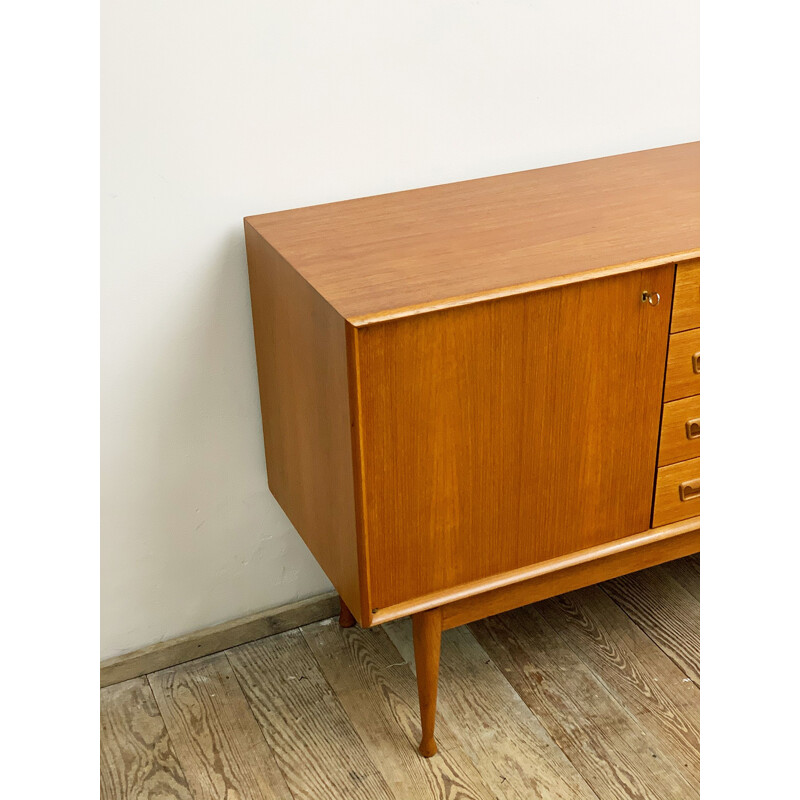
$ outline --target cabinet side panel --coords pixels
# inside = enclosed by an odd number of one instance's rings
[[[345,320],[246,222],[245,231],[264,439],[269,488],[351,611],[361,621],[349,404]]]
[[[368,326],[359,331],[366,525],[369,535],[371,605],[381,608],[641,532],[649,528],[670,310],[669,301],[654,306],[641,302],[644,290],[671,298],[674,266],[665,266]]]

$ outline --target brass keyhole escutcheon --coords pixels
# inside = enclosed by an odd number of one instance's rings
[[[652,293],[648,291],[644,291],[642,294],[642,302],[645,302],[652,306],[657,306],[660,302],[660,294],[657,292]]]

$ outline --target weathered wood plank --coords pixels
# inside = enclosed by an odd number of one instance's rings
[[[291,795],[248,705],[225,655],[219,654],[150,675],[149,680],[176,751],[196,800],[218,800],[222,798],[240,798],[250,800],[291,800]]]
[[[159,798],[174,798],[178,800],[192,800],[192,795],[146,678],[138,678],[101,690],[100,793],[102,800],[155,800]]]
[[[396,797],[418,800],[457,797],[464,800],[479,799],[492,800],[494,794],[488,789],[475,766],[460,748],[445,722],[440,720],[437,727],[438,756],[430,759],[420,757],[416,749],[420,734],[416,680],[383,629],[341,628],[332,621],[326,620],[301,630],[325,677],[333,689],[370,755]]]
[[[347,798],[351,800],[392,800],[393,796],[384,779],[371,759],[338,700],[323,676],[300,631],[296,630],[238,647],[227,654],[242,688],[296,800],[319,800],[323,798]]]
[[[682,586],[691,595],[699,602],[700,600],[700,570],[699,555],[677,559],[659,566],[659,571],[667,573]]]
[[[601,800],[651,800],[655,798],[694,798],[699,796],[697,787],[684,777],[682,768],[676,767],[598,678],[558,635],[532,605],[524,608],[472,624],[471,629],[489,655]]]
[[[647,635],[596,585],[537,604],[537,609],[551,626],[602,681],[612,694],[635,718],[637,722],[676,765],[682,766],[697,786],[700,777],[699,690]]]
[[[648,569],[614,579],[603,584],[604,590],[625,612],[675,663],[691,680],[700,686],[700,610],[698,601],[692,596],[666,572],[653,569]]]
[[[455,735],[497,797],[512,800],[539,798],[550,800],[592,800],[596,797],[584,780],[491,660],[465,626],[444,632],[440,672],[437,735],[441,751],[445,736]],[[414,662],[410,620],[400,620],[383,626],[412,670]]]

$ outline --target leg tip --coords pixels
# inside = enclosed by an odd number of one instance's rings
[[[424,741],[420,743],[419,750],[420,754],[425,758],[429,758],[433,756],[437,753],[438,749],[436,743],[434,739],[430,739],[429,741]]]
[[[348,628],[352,627],[356,624],[356,620],[348,608],[342,603],[340,610],[339,621],[339,626],[342,628]]]

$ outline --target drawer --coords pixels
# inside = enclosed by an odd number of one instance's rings
[[[699,515],[700,511],[700,458],[690,460],[658,468],[657,474],[652,526],[656,527]]]
[[[700,259],[695,260],[678,265],[676,269],[672,312],[671,329],[673,333],[692,329],[700,327]]]
[[[695,329],[671,335],[669,341],[664,394],[664,402],[693,396],[700,394],[700,329]]]
[[[700,395],[665,403],[663,407],[659,448],[658,465],[663,466],[699,457],[700,453]]]

